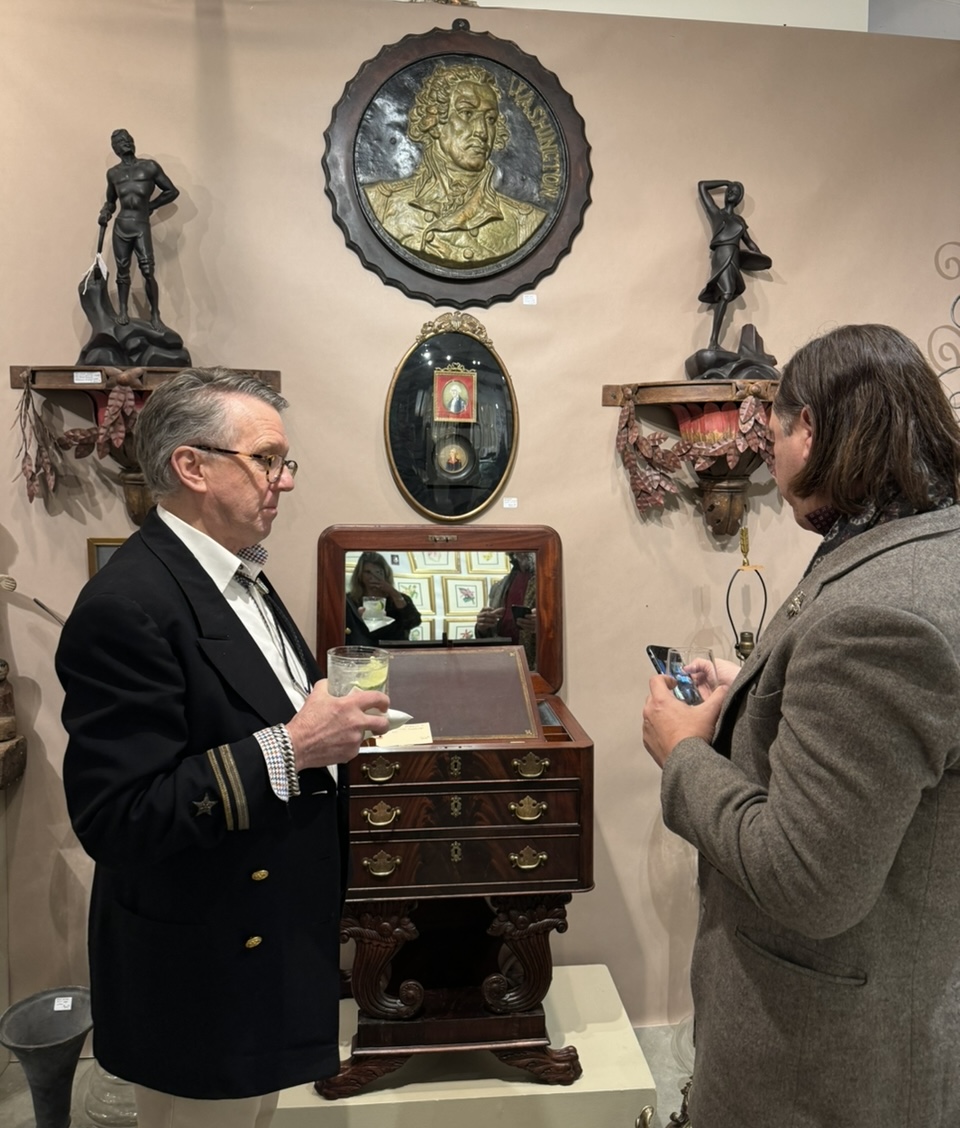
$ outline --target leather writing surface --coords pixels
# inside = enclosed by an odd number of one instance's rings
[[[434,743],[464,742],[495,739],[506,740],[544,739],[524,650],[518,646],[396,650],[391,652],[389,692],[392,706],[411,714],[417,723],[430,723]]]

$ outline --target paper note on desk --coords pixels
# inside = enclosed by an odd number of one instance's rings
[[[408,723],[375,739],[375,743],[379,746],[394,747],[409,745],[431,744],[433,740],[430,724],[426,722],[413,724]]]

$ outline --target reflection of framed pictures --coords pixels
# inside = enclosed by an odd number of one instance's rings
[[[127,538],[87,538],[88,572],[90,577],[96,574],[107,562],[120,545],[124,543]]]
[[[476,423],[476,392],[477,374],[476,370],[466,370],[459,362],[440,369],[434,369],[434,422]]]
[[[455,551],[429,550],[411,553],[414,572],[419,573],[423,572],[440,573],[456,573],[460,571],[459,553]]]
[[[434,639],[434,626],[435,620],[431,619],[425,619],[416,627],[410,629],[409,636],[409,641],[426,641]]]
[[[475,638],[475,621],[470,619],[448,619],[444,621],[444,633],[448,639],[457,640],[469,640]]]
[[[385,47],[349,81],[328,127],[323,165],[335,220],[366,267],[410,296],[458,308],[510,299],[554,270],[580,228],[589,199],[590,165],[583,121],[557,77],[513,43],[470,30],[466,20],[458,19],[450,32],[438,28]],[[453,198],[451,183],[470,186]],[[472,122],[480,127],[464,141]]]
[[[435,611],[434,602],[434,587],[431,576],[414,577],[400,576],[394,576],[394,583],[398,590],[407,597],[422,614],[430,614]]]
[[[508,573],[510,569],[505,552],[489,551],[474,552],[466,552],[466,568],[469,573],[502,576]]]
[[[473,613],[474,615],[483,607],[486,594],[486,585],[485,580],[471,577],[458,577],[452,578],[444,577],[444,592],[445,610],[447,614],[453,616]]]

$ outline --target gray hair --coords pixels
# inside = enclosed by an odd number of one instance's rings
[[[150,394],[138,416],[135,431],[137,456],[147,486],[157,500],[175,493],[180,487],[180,481],[170,464],[173,453],[178,447],[199,444],[228,445],[231,441],[225,406],[228,399],[235,396],[246,396],[261,400],[280,412],[289,405],[284,398],[254,375],[222,368],[193,368],[183,370]]]

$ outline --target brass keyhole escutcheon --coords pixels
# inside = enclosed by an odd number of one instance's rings
[[[522,821],[537,821],[547,809],[547,802],[539,802],[527,794],[519,803],[511,802],[508,806],[509,811]]]
[[[459,863],[462,859],[463,855],[462,844],[458,841],[451,842],[450,853],[450,858],[453,863]]]
[[[458,795],[452,795],[449,799],[449,807],[451,817],[458,818],[462,813],[462,798]]]
[[[456,778],[460,777],[462,770],[462,757],[456,754],[451,754],[449,758],[449,770],[451,777]]]

